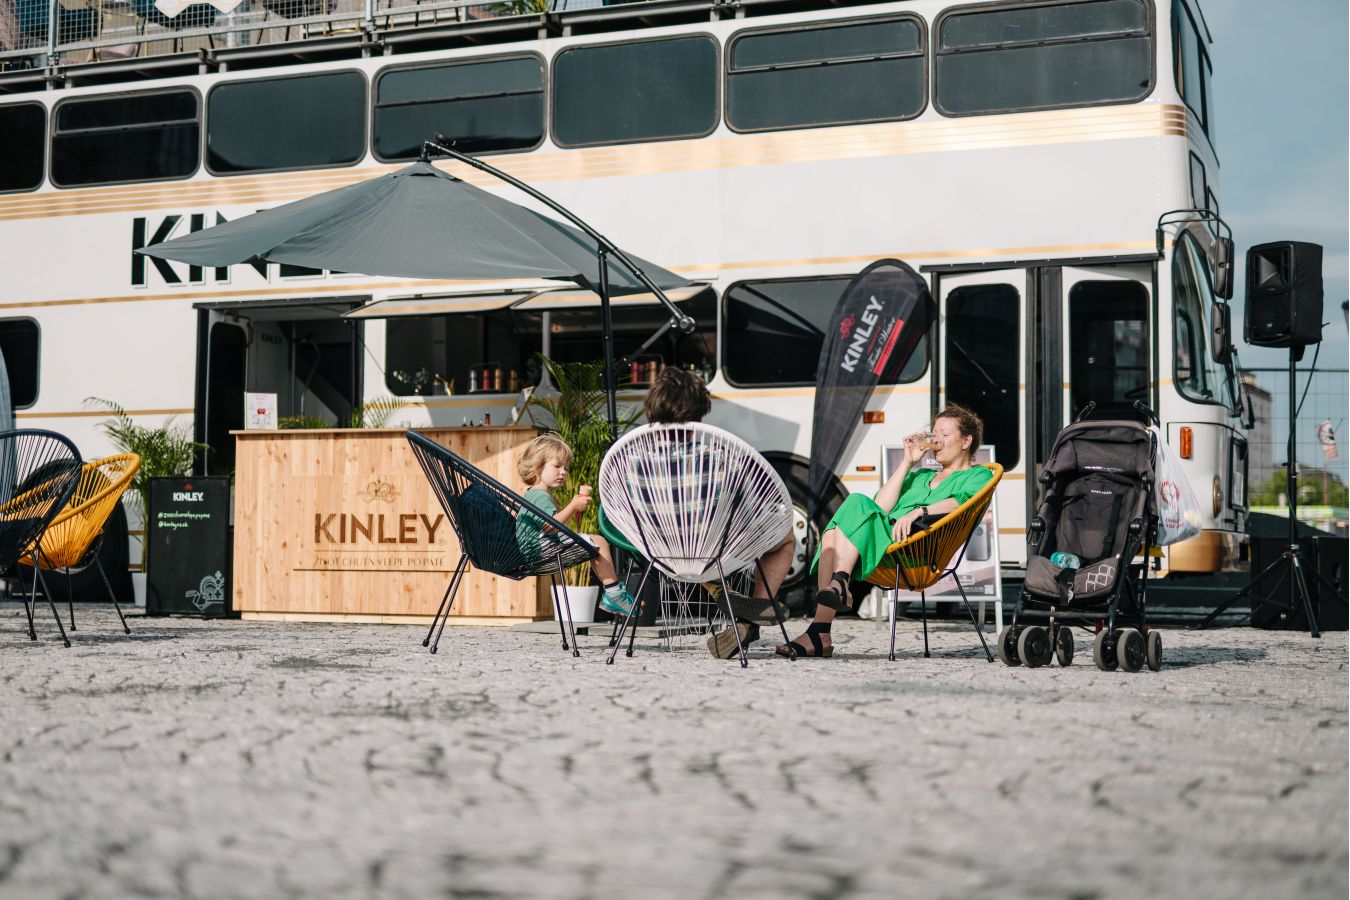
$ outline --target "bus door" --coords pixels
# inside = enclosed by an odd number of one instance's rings
[[[938,355],[936,405],[939,409],[948,402],[968,407],[985,421],[983,444],[993,448],[994,458],[1006,471],[996,494],[1001,561],[1024,564],[1027,498],[1026,455],[1022,446],[1028,403],[1024,371],[1026,356],[1025,336],[1027,271],[1023,268],[940,275],[936,289],[939,300]]]
[[[1030,415],[1026,430],[1030,482],[1033,486],[1060,430],[1081,414],[1089,402],[1095,402],[1092,419],[1138,419],[1133,403],[1139,399],[1157,411],[1156,382],[1149,377],[1153,367],[1152,269],[1148,263],[1074,267],[1041,267],[1030,270],[1027,281],[1032,295],[1028,310],[1027,331],[1035,337],[1028,348],[1029,385],[1027,402]]]
[[[222,474],[234,469],[234,441],[229,431],[244,428],[244,392],[276,393],[278,416],[301,419],[315,425],[321,422],[329,427],[345,427],[361,406],[363,348],[360,322],[344,320],[341,316],[367,298],[326,300],[198,303],[198,381],[194,417],[196,440],[212,447],[199,466],[202,474]]]

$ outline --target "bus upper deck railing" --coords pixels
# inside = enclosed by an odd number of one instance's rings
[[[380,55],[382,45],[417,41],[434,32],[444,37],[458,30],[481,35],[483,31],[518,32],[521,37],[569,33],[571,24],[611,19],[625,27],[664,23],[677,14],[696,20],[744,14],[746,6],[773,6],[783,0],[245,0],[227,14],[206,3],[193,3],[169,18],[150,0],[0,0],[0,93],[36,89],[50,84],[70,83],[79,76],[116,78],[119,70],[141,76],[168,69],[175,62],[208,71],[250,58],[283,60],[292,51],[299,58],[325,44],[368,55]],[[856,5],[860,0],[821,0],[821,8]]]

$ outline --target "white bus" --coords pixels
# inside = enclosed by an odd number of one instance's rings
[[[229,472],[244,391],[278,392],[281,414],[340,423],[364,403],[392,394],[406,401],[390,424],[416,426],[506,419],[520,388],[539,379],[538,353],[569,361],[601,357],[596,298],[552,285],[494,285],[403,280],[257,264],[211,270],[132,255],[135,248],[394,169],[436,131],[567,205],[621,246],[706,285],[681,295],[698,331],[664,337],[630,369],[632,402],[652,364],[691,366],[706,372],[716,401],[709,421],[741,435],[773,461],[803,504],[820,334],[847,279],[878,258],[900,258],[928,276],[941,316],[897,383],[880,386],[839,467],[832,496],[877,488],[881,451],[950,400],[976,409],[1006,474],[998,493],[1001,559],[1022,565],[1037,469],[1057,432],[1094,400],[1098,416],[1132,416],[1135,399],[1158,411],[1167,440],[1180,450],[1206,519],[1201,536],[1171,549],[1162,566],[1174,572],[1232,571],[1244,557],[1245,444],[1232,371],[1212,344],[1215,228],[1196,213],[1162,217],[1174,209],[1219,211],[1208,32],[1194,0],[1047,0],[861,3],[663,1],[427,26],[378,20],[360,33],[164,56],[0,72],[0,345],[9,361],[20,425],[64,431],[91,457],[109,450],[87,396],[114,400],[145,423],[181,416],[212,449],[202,470]],[[638,302],[616,306],[617,354],[631,353],[666,317],[656,304]],[[445,168],[518,201],[526,199],[463,165]],[[802,564],[820,524],[800,520]]]

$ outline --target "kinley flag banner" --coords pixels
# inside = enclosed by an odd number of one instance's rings
[[[817,370],[809,480],[814,512],[819,510],[834,471],[861,418],[866,403],[879,381],[894,381],[924,337],[934,318],[934,305],[925,282],[907,263],[887,258],[871,264],[845,287],[825,334]]]

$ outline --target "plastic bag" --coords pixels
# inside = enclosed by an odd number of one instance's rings
[[[1200,534],[1202,518],[1199,504],[1176,455],[1157,426],[1151,428],[1157,443],[1154,492],[1158,515],[1157,546],[1166,546]]]

